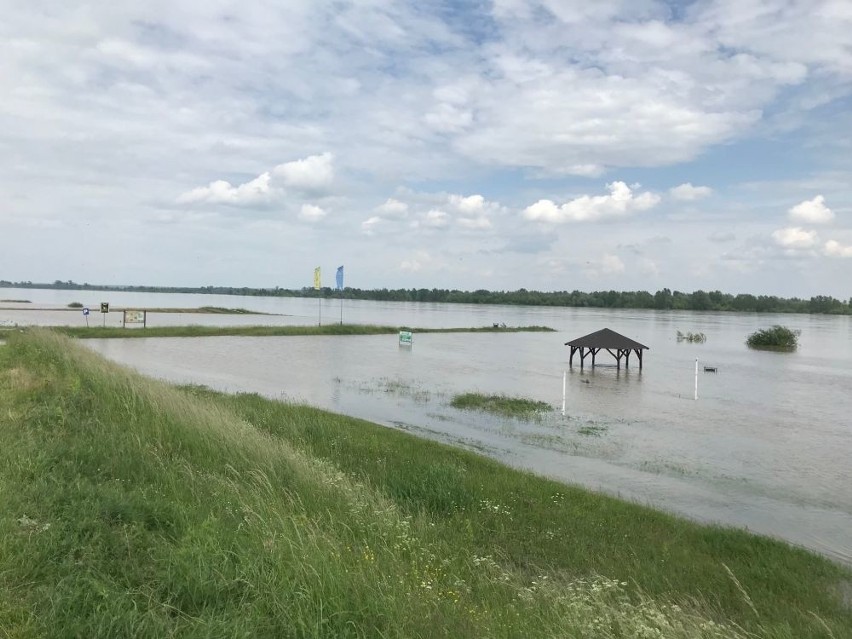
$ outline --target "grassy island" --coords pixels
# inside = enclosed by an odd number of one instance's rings
[[[845,637],[852,626],[850,571],[806,551],[741,531],[702,526],[650,509],[519,472],[479,456],[348,417],[249,395],[226,396],[199,388],[179,389],[138,375],[106,361],[56,331],[12,331],[0,354],[0,626],[9,637],[652,637]]]
[[[527,418],[551,410],[551,406],[546,402],[502,395],[487,395],[479,393],[463,393],[452,397],[451,406],[464,410],[476,410],[516,418]]]

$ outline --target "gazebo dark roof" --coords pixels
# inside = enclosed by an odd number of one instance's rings
[[[608,328],[605,328],[565,343],[565,345],[574,347],[595,348],[618,349],[648,349],[650,348],[616,332]]]
[[[595,365],[596,356],[599,351],[605,349],[616,359],[617,367],[621,368],[621,359],[624,358],[625,367],[629,366],[630,353],[635,353],[639,362],[639,368],[642,369],[642,351],[650,348],[607,328],[597,331],[565,343],[570,349],[569,365],[573,365],[574,354],[579,351],[581,369],[588,354],[592,355],[592,366]]]

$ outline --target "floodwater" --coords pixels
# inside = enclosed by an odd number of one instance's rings
[[[344,321],[427,327],[540,324],[557,329],[556,333],[416,334],[413,347],[400,347],[395,336],[153,338],[85,341],[95,351],[146,374],[176,382],[205,384],[221,390],[258,392],[269,397],[312,404],[479,451],[509,464],[704,521],[742,527],[801,545],[851,565],[852,557],[852,317],[674,312],[345,301]],[[0,289],[0,299],[30,299],[37,308],[78,300],[98,309],[98,300],[126,306],[195,307],[204,305],[247,308],[275,315],[149,315],[149,323],[270,324],[307,324],[340,321],[340,302],[303,299],[153,294],[117,294]],[[641,372],[631,357],[631,369],[568,367],[565,342],[606,326],[649,346]],[[469,391],[515,395],[549,402],[555,410],[539,420],[521,421],[456,410],[448,405],[454,394]],[[795,353],[754,352],[743,344],[749,332],[778,323],[801,330],[800,347]],[[72,313],[45,307],[41,310],[0,310],[0,323],[79,323]],[[706,333],[706,344],[677,343],[676,331]],[[699,358],[699,400],[694,400],[695,358]],[[561,415],[563,370],[566,374],[566,415]],[[613,362],[605,352],[598,354],[599,365]],[[717,367],[717,373],[703,373],[703,366]],[[102,319],[93,311],[90,322]]]

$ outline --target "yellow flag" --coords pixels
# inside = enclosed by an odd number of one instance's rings
[[[319,290],[321,287],[321,267],[316,267],[314,271],[314,289]]]

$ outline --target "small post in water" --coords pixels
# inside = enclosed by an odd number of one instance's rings
[[[562,398],[562,415],[565,416],[566,412],[566,396],[567,376],[567,372],[563,370]]]
[[[698,398],[698,383],[699,365],[699,361],[696,357],[695,364],[695,378],[694,395],[694,399],[697,400]]]

